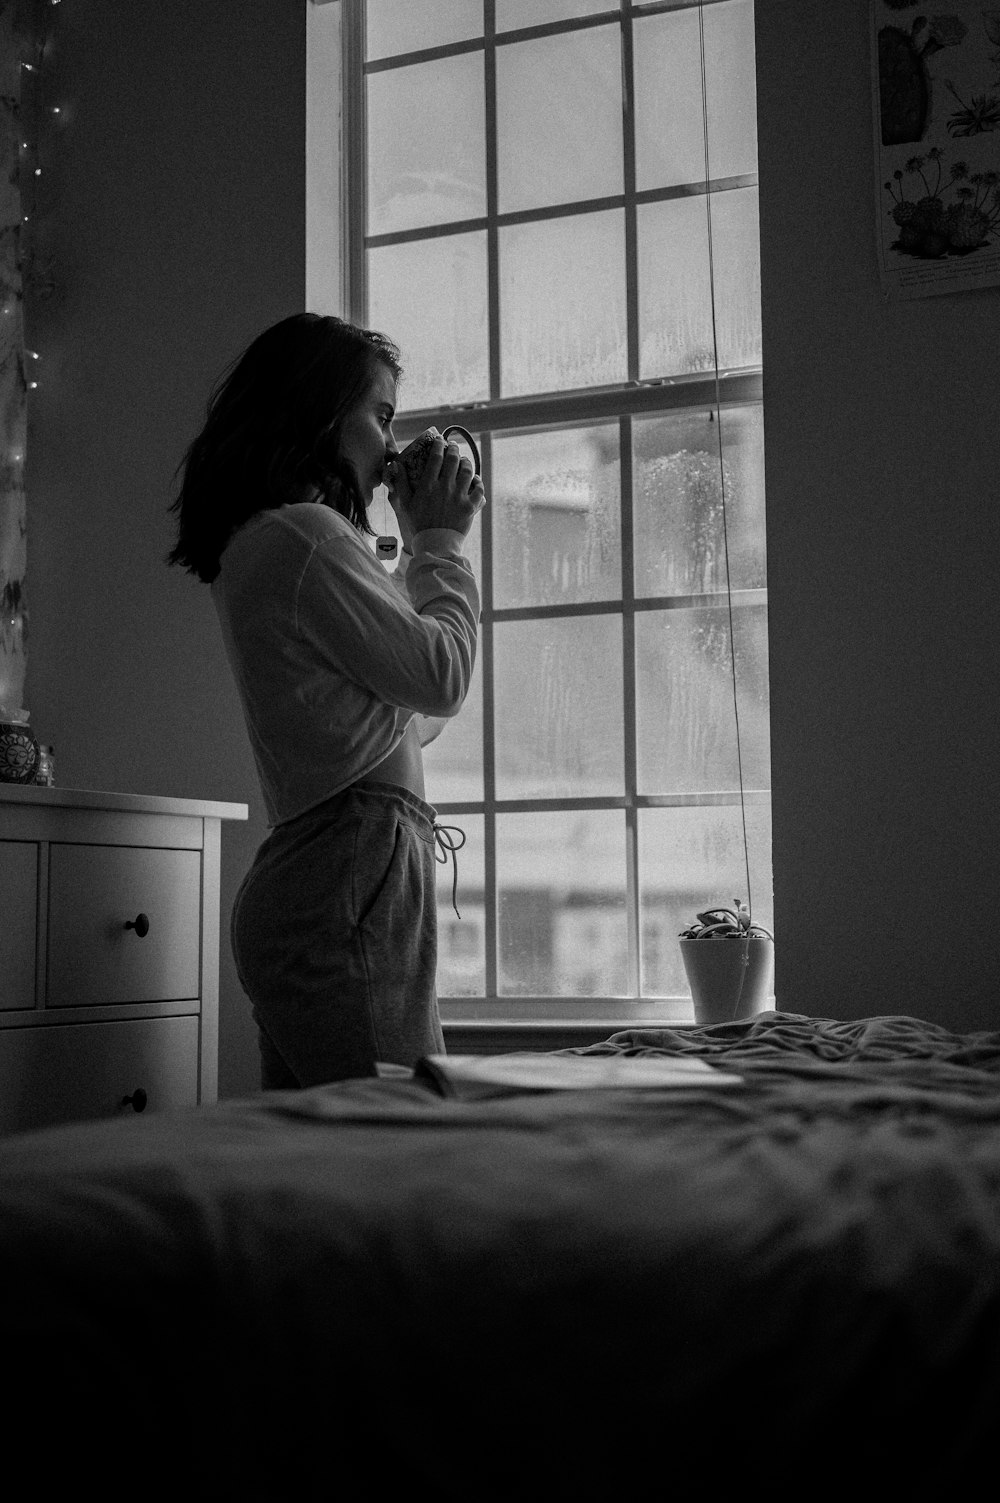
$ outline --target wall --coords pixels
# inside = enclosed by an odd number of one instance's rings
[[[992,908],[998,852],[996,566],[998,544],[996,407],[1000,381],[1000,287],[908,302],[885,303],[877,281],[867,4],[831,5],[828,0],[757,0],[757,24],[772,733],[777,998],[782,1009],[834,1017],[908,1012],[960,1029],[1000,1027],[998,952]]]
[[[258,1086],[255,1034],[231,963],[226,928],[235,889],[265,831],[249,747],[206,586],[162,562],[174,536],[168,509],[176,464],[201,422],[210,386],[223,366],[265,326],[304,307],[305,6],[301,0],[173,0],[137,5],[113,0],[63,0],[48,67],[53,99],[64,106],[64,127],[50,145],[46,173],[59,295],[29,310],[29,342],[44,355],[30,417],[28,452],[28,587],[31,618],[25,698],[39,739],[54,744],[60,785],[248,802],[252,821],[224,826],[223,850],[220,1092],[232,1096]]]
[[[995,702],[998,696],[992,579],[997,548],[995,405],[1000,363],[995,333],[1000,289],[887,305],[878,291],[874,247],[866,6],[815,0],[757,0],[773,741],[776,982],[780,1007],[834,1017],[909,1011],[961,1028],[995,1026],[998,970],[991,907],[997,845]],[[68,114],[51,166],[61,297],[34,310],[30,342],[46,356],[29,430],[29,587],[32,616],[26,701],[41,739],[55,743],[60,784],[248,801],[252,821],[225,827],[222,916],[264,830],[250,753],[205,588],[161,563],[173,537],[166,511],[174,468],[200,421],[208,388],[221,366],[264,326],[304,305],[304,4],[296,0],[176,0],[124,8],[117,0],[64,0],[51,66]],[[220,1090],[228,1096],[257,1088],[254,1033],[223,943]]]

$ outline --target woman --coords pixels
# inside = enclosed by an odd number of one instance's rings
[[[422,1054],[444,1051],[436,994],[435,810],[425,802],[421,746],[460,710],[471,683],[477,642],[480,594],[462,546],[485,495],[470,461],[439,439],[414,490],[396,456],[392,427],[400,369],[398,349],[384,335],[308,312],[286,318],[260,335],[222,378],[211,397],[206,423],[182,462],[178,540],[169,557],[209,584],[240,696],[271,828],[237,894],[230,928],[237,970],[258,1024],[263,1088],[292,1088],[375,1073],[376,1060],[411,1066]],[[373,490],[387,480],[404,547],[398,570],[390,577],[365,540]]]

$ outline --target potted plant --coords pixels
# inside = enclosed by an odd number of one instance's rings
[[[679,938],[682,959],[692,994],[696,1023],[710,1024],[748,1018],[766,1008],[772,985],[774,960],[774,936],[763,926],[752,922],[750,913],[739,898],[734,898],[735,908],[723,907],[708,909],[695,915],[698,921],[681,931]]]

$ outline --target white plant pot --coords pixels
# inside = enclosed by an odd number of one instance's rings
[[[711,1024],[749,1018],[769,1008],[772,989],[774,966],[774,942],[770,937],[760,936],[747,940],[735,937],[716,939],[679,939],[681,954],[693,1001],[696,1023]]]

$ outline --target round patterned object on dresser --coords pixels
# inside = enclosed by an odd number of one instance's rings
[[[0,721],[0,781],[19,784],[31,783],[34,779],[39,755],[39,744],[27,725],[8,721]]]

